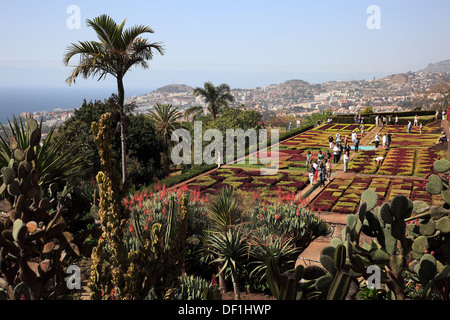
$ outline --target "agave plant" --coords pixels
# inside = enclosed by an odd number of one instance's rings
[[[207,245],[216,257],[211,263],[218,263],[221,268],[218,273],[221,274],[229,267],[231,272],[231,277],[233,285],[234,295],[235,300],[240,300],[240,291],[238,277],[238,271],[241,266],[241,262],[246,255],[248,250],[248,247],[245,236],[241,228],[231,228],[225,233],[214,233],[209,236]]]
[[[62,149],[66,142],[66,138],[55,137],[56,125],[51,127],[48,134],[36,148],[35,152],[38,160],[38,171],[40,174],[40,185],[49,185],[52,183],[64,184],[72,178],[81,174],[85,169],[83,157],[77,154],[73,146],[63,152]],[[0,167],[6,167],[15,153],[28,148],[29,144],[29,137],[32,130],[38,127],[38,131],[42,126],[42,122],[38,125],[37,121],[32,118],[24,119],[20,117],[18,118],[14,117],[12,121],[8,120],[8,128],[1,124],[0,143]]]
[[[211,222],[210,229],[211,232],[216,232],[223,233],[227,232],[230,227],[240,223],[242,218],[243,210],[242,204],[235,191],[231,188],[226,188],[221,189],[217,196],[213,198],[211,203],[208,209],[208,220]]]

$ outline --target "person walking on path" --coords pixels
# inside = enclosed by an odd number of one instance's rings
[[[340,149],[338,145],[336,144],[333,149],[333,153],[334,159],[333,157],[334,164],[338,163],[338,155],[340,151]]]
[[[382,145],[384,149],[386,149],[387,139],[386,134],[383,134],[382,141]]]
[[[324,159],[326,164],[330,159],[331,162],[332,156],[329,150],[327,150],[327,154],[326,152]]]
[[[344,173],[348,172],[347,171],[347,168],[349,160],[349,156],[348,152],[345,152],[344,156],[343,157],[344,169]]]
[[[395,125],[398,125],[398,115],[396,115],[395,120]]]
[[[306,164],[307,169],[311,163],[311,153],[308,149],[307,153]]]
[[[331,160],[329,159],[326,163],[326,175],[327,181],[330,181],[331,179],[331,172],[332,168],[331,164]]]
[[[422,129],[423,127],[421,122],[419,125],[419,131],[421,135],[422,133]]]
[[[377,132],[375,135],[374,143],[375,141],[375,148],[378,148],[380,142],[380,138]]]
[[[437,110],[436,109],[435,118],[436,123],[438,120],[439,115],[439,111]]]
[[[379,118],[377,114],[375,118],[375,124],[377,128],[379,125]]]
[[[313,185],[314,183],[314,179],[315,171],[316,171],[313,166],[314,165],[310,164],[308,169],[308,173],[310,182],[310,185]]]
[[[408,135],[410,132],[411,134],[411,125],[412,127],[411,121],[408,121],[407,130]]]
[[[322,154],[322,150],[319,150],[319,152],[317,158],[319,164],[323,161],[324,157],[323,152]]]
[[[338,132],[337,131],[335,139],[335,143],[336,145],[340,143],[341,139],[340,137],[340,133]]]
[[[445,118],[445,110],[442,110],[442,119],[444,122]]]
[[[356,139],[354,143],[354,150],[356,154],[359,150],[359,138],[356,138]]]
[[[316,182],[318,177],[318,173],[319,163],[318,165],[317,161],[313,161],[313,168],[315,169],[314,178],[314,182]]]
[[[419,120],[418,115],[415,115],[414,120],[414,126],[419,126]]]
[[[390,148],[391,143],[392,139],[392,136],[390,132],[387,134],[387,148]]]
[[[331,133],[328,139],[329,143],[329,148],[332,149],[333,145],[333,137]]]
[[[319,166],[318,173],[320,181],[320,185],[321,187],[325,187],[325,168],[322,162],[321,162]]]
[[[354,144],[357,137],[357,133],[355,129],[352,133],[351,139],[352,139],[353,144]]]
[[[365,134],[365,129],[363,124],[361,127],[361,138],[364,138]]]
[[[221,154],[219,150],[217,153],[217,168],[220,168],[221,164]]]

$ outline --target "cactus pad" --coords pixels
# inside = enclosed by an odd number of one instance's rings
[[[439,176],[435,174],[433,174],[428,177],[428,181],[426,184],[426,189],[430,194],[435,195],[440,194],[443,189],[443,185],[442,178]]]
[[[434,170],[439,173],[444,173],[450,170],[450,161],[449,161],[445,159],[438,159],[440,160],[436,160],[433,165]]]
[[[369,211],[373,209],[377,204],[378,200],[378,195],[375,191],[371,189],[366,189],[361,195],[361,200],[365,202],[366,202],[367,206],[366,210]]]

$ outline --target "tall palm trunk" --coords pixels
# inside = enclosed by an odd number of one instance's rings
[[[121,155],[122,177],[122,182],[125,183],[126,179],[126,155],[125,126],[124,97],[124,93],[123,78],[120,76],[117,77],[118,93],[119,101],[120,123],[120,129],[121,151]]]

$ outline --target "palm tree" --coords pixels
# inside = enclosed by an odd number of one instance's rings
[[[87,22],[88,27],[92,27],[96,33],[99,41],[85,41],[71,44],[67,49],[62,62],[67,66],[74,56],[79,56],[80,60],[66,80],[66,83],[70,85],[75,82],[76,78],[80,76],[86,79],[90,77],[98,77],[98,81],[104,78],[109,74],[116,78],[118,93],[118,105],[120,116],[120,120],[122,163],[122,181],[126,182],[126,161],[125,126],[124,122],[125,116],[124,103],[125,91],[123,81],[125,74],[133,67],[137,67],[148,68],[148,61],[152,60],[155,51],[164,54],[164,50],[160,43],[150,42],[146,39],[142,38],[143,33],[155,33],[149,26],[139,25],[124,29],[125,19],[119,26],[109,15],[102,15],[92,20],[88,19]]]
[[[196,120],[195,119],[203,114],[203,107],[201,106],[192,106],[184,111],[183,116],[186,121],[192,116],[192,122]]]
[[[202,97],[207,105],[207,109],[211,114],[213,120],[215,120],[222,107],[227,107],[231,103],[235,101],[230,89],[229,85],[224,83],[216,87],[210,82],[205,82],[203,89],[200,87],[194,88],[193,95]]]
[[[174,107],[170,104],[162,104],[158,103],[154,106],[154,110],[149,110],[150,118],[154,121],[156,129],[161,137],[163,144],[162,158],[164,169],[167,175],[169,172],[169,152],[170,148],[173,143],[172,139],[172,134],[179,124],[177,121],[182,117],[182,113],[178,111],[178,108]]]

